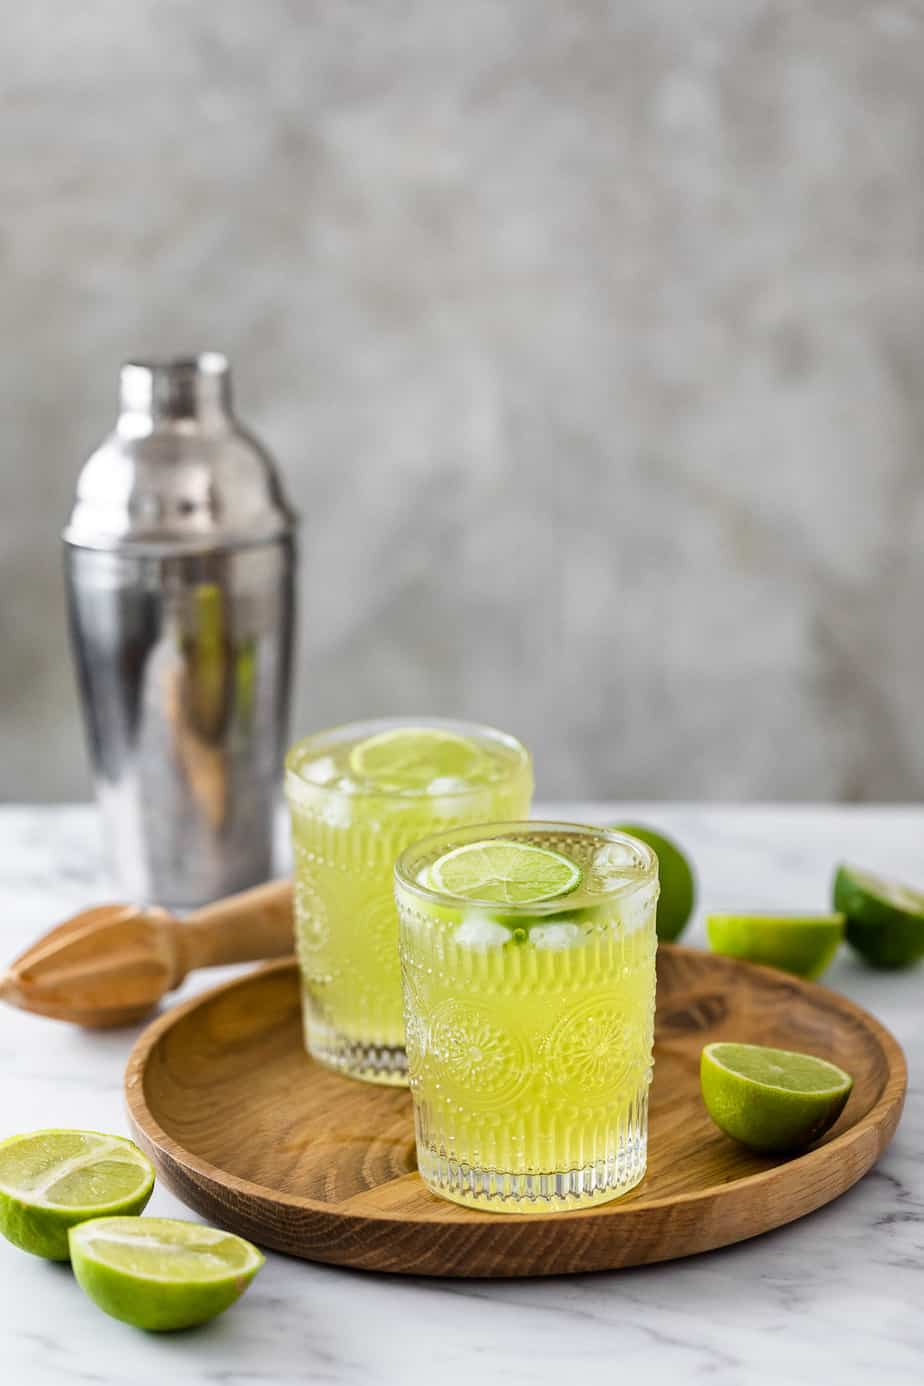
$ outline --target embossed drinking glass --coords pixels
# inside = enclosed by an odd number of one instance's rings
[[[430,832],[504,814],[521,816],[529,812],[533,773],[529,754],[515,738],[481,725],[438,719],[381,719],[333,728],[296,743],[287,754],[285,784],[292,825],[297,950],[301,972],[306,1046],[315,1059],[348,1075],[378,1083],[401,1084],[407,1081],[393,873],[396,856],[409,844]]]
[[[410,1085],[414,1101],[418,1164],[423,1180],[440,1196],[485,1210],[522,1213],[578,1210],[620,1196],[641,1181],[646,1168],[648,1092],[652,1070],[658,866],[649,846],[620,832],[566,823],[510,822],[473,826],[432,836],[406,850],[395,865]],[[502,844],[511,842],[541,848],[576,866],[573,887],[553,898],[521,904],[497,902],[505,881],[493,881],[489,898],[461,897],[433,883],[446,881],[446,857],[472,844]]]

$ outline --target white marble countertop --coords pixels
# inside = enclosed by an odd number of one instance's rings
[[[22,1254],[0,1240],[0,1378],[16,1386],[72,1381],[127,1386],[306,1382],[344,1386],[406,1386],[425,1379],[446,1386],[492,1383],[684,1383],[706,1378],[716,1386],[780,1386],[784,1383],[921,1383],[924,1373],[924,971],[888,975],[866,971],[844,950],[825,980],[869,1008],[893,1030],[910,1059],[910,1091],[899,1133],[878,1167],[839,1201],[787,1228],[705,1256],[643,1269],[540,1281],[464,1282],[389,1277],[308,1264],[274,1255],[239,1307],[200,1331],[170,1336],[147,1336],[102,1315],[82,1295],[66,1269]],[[698,863],[702,902],[712,908],[825,908],[833,862],[843,857],[924,885],[924,808],[872,808],[545,805],[548,816],[649,821],[677,835]],[[80,1126],[126,1133],[121,1084],[124,1061],[135,1032],[89,1033],[0,1007],[1,1135],[46,1126]],[[10,959],[53,922],[110,894],[99,868],[94,814],[87,808],[0,808],[0,962]],[[148,1211],[171,1216],[191,1216],[169,1192],[158,1187]],[[703,940],[699,917],[687,941]],[[185,989],[214,982],[213,972]]]

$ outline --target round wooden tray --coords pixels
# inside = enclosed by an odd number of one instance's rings
[[[405,1274],[486,1277],[582,1272],[676,1258],[736,1242],[799,1218],[842,1194],[871,1168],[892,1137],[901,1113],[906,1084],[905,1060],[895,1039],[874,1018],[840,995],[775,971],[684,947],[659,948],[655,1070],[650,1113],[649,1169],[641,1185],[620,1200],[582,1213],[515,1216],[473,1212],[431,1195],[417,1175],[410,1098],[406,1090],[373,1086],[340,1077],[311,1062],[302,1046],[298,978],[293,961],[277,962],[197,997],[158,1018],[143,1032],[131,1053],[126,1074],[127,1103],[135,1135],[170,1188],[195,1211],[261,1245],[312,1260]],[[702,1045],[717,1038],[761,1042],[811,1052],[834,1060],[854,1074],[855,1086],[845,1112],[825,1141],[797,1158],[777,1160],[752,1155],[723,1136],[708,1118],[699,1096],[698,1065]]]

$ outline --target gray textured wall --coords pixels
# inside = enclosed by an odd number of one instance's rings
[[[216,346],[236,362],[240,411],[277,452],[306,526],[298,730],[377,711],[432,710],[487,718],[522,734],[537,751],[540,792],[564,796],[917,798],[924,790],[922,595],[924,578],[924,6],[863,0],[769,4],[750,0],[524,0],[181,3],[177,0],[34,1],[5,8],[0,63],[0,196],[2,481],[0,745],[6,798],[81,795],[88,783],[64,636],[57,533],[81,457],[110,426],[117,362],[128,354]]]

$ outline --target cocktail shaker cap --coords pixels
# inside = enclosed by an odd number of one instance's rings
[[[129,361],[121,367],[118,426],[85,463],[78,480],[75,504],[62,536],[69,545],[93,549],[160,553],[187,552],[266,543],[291,533],[297,518],[285,499],[275,464],[263,446],[240,426],[232,411],[230,366],[223,354],[208,352],[189,358]]]

